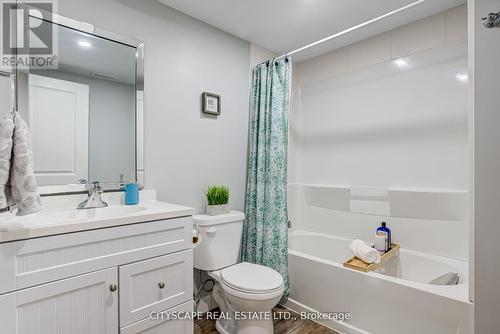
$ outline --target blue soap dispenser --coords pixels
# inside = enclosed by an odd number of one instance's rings
[[[378,229],[377,227],[376,233],[379,234],[386,235],[386,252],[390,250],[392,248],[391,231],[386,225],[386,222],[382,222],[380,227]]]
[[[135,176],[131,174],[129,181],[125,183],[124,188],[124,204],[127,205],[137,205],[139,202],[139,184],[135,180]]]

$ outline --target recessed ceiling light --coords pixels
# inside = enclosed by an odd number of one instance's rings
[[[393,61],[394,64],[400,68],[405,68],[409,66],[409,62],[407,60],[403,59],[397,59]]]
[[[92,46],[90,42],[84,40],[80,40],[79,42],[78,40],[78,45],[83,48],[90,48]]]
[[[467,73],[460,73],[455,76],[457,81],[462,82],[468,82],[469,77]]]

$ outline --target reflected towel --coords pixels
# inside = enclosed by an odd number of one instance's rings
[[[364,241],[358,239],[351,242],[349,246],[350,249],[355,256],[360,259],[364,262],[369,264],[374,263],[380,263],[381,259],[380,253],[374,248],[367,245]]]
[[[17,216],[26,215],[40,210],[41,202],[37,189],[36,181],[34,175],[33,158],[31,142],[29,131],[27,125],[18,112],[14,112],[13,116],[14,126],[10,175],[10,181],[12,197],[18,208]]]

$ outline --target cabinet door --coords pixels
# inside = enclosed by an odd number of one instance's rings
[[[54,282],[0,296],[0,323],[2,327],[0,332],[12,334],[52,334],[56,333],[73,334],[116,334],[118,330],[118,292],[113,285],[117,285],[117,268],[113,268],[96,272]]]
[[[193,318],[187,315],[192,315],[193,309],[193,302],[189,301],[176,307],[163,312],[163,319],[160,312],[156,318],[148,318],[121,329],[120,334],[165,334],[169,333],[176,334],[192,334],[194,330],[194,324],[192,319]],[[175,315],[178,319],[169,319],[169,314]]]
[[[120,321],[121,327],[128,325],[148,317],[152,311],[160,311],[168,309],[192,299],[193,289],[193,269],[192,250],[188,250],[183,252],[167,255],[119,267],[120,287]]]

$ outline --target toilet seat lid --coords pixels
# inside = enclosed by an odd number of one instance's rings
[[[222,282],[232,288],[240,291],[258,293],[265,293],[281,289],[283,286],[283,278],[277,271],[271,268],[246,262],[242,262],[222,270],[220,274]]]

